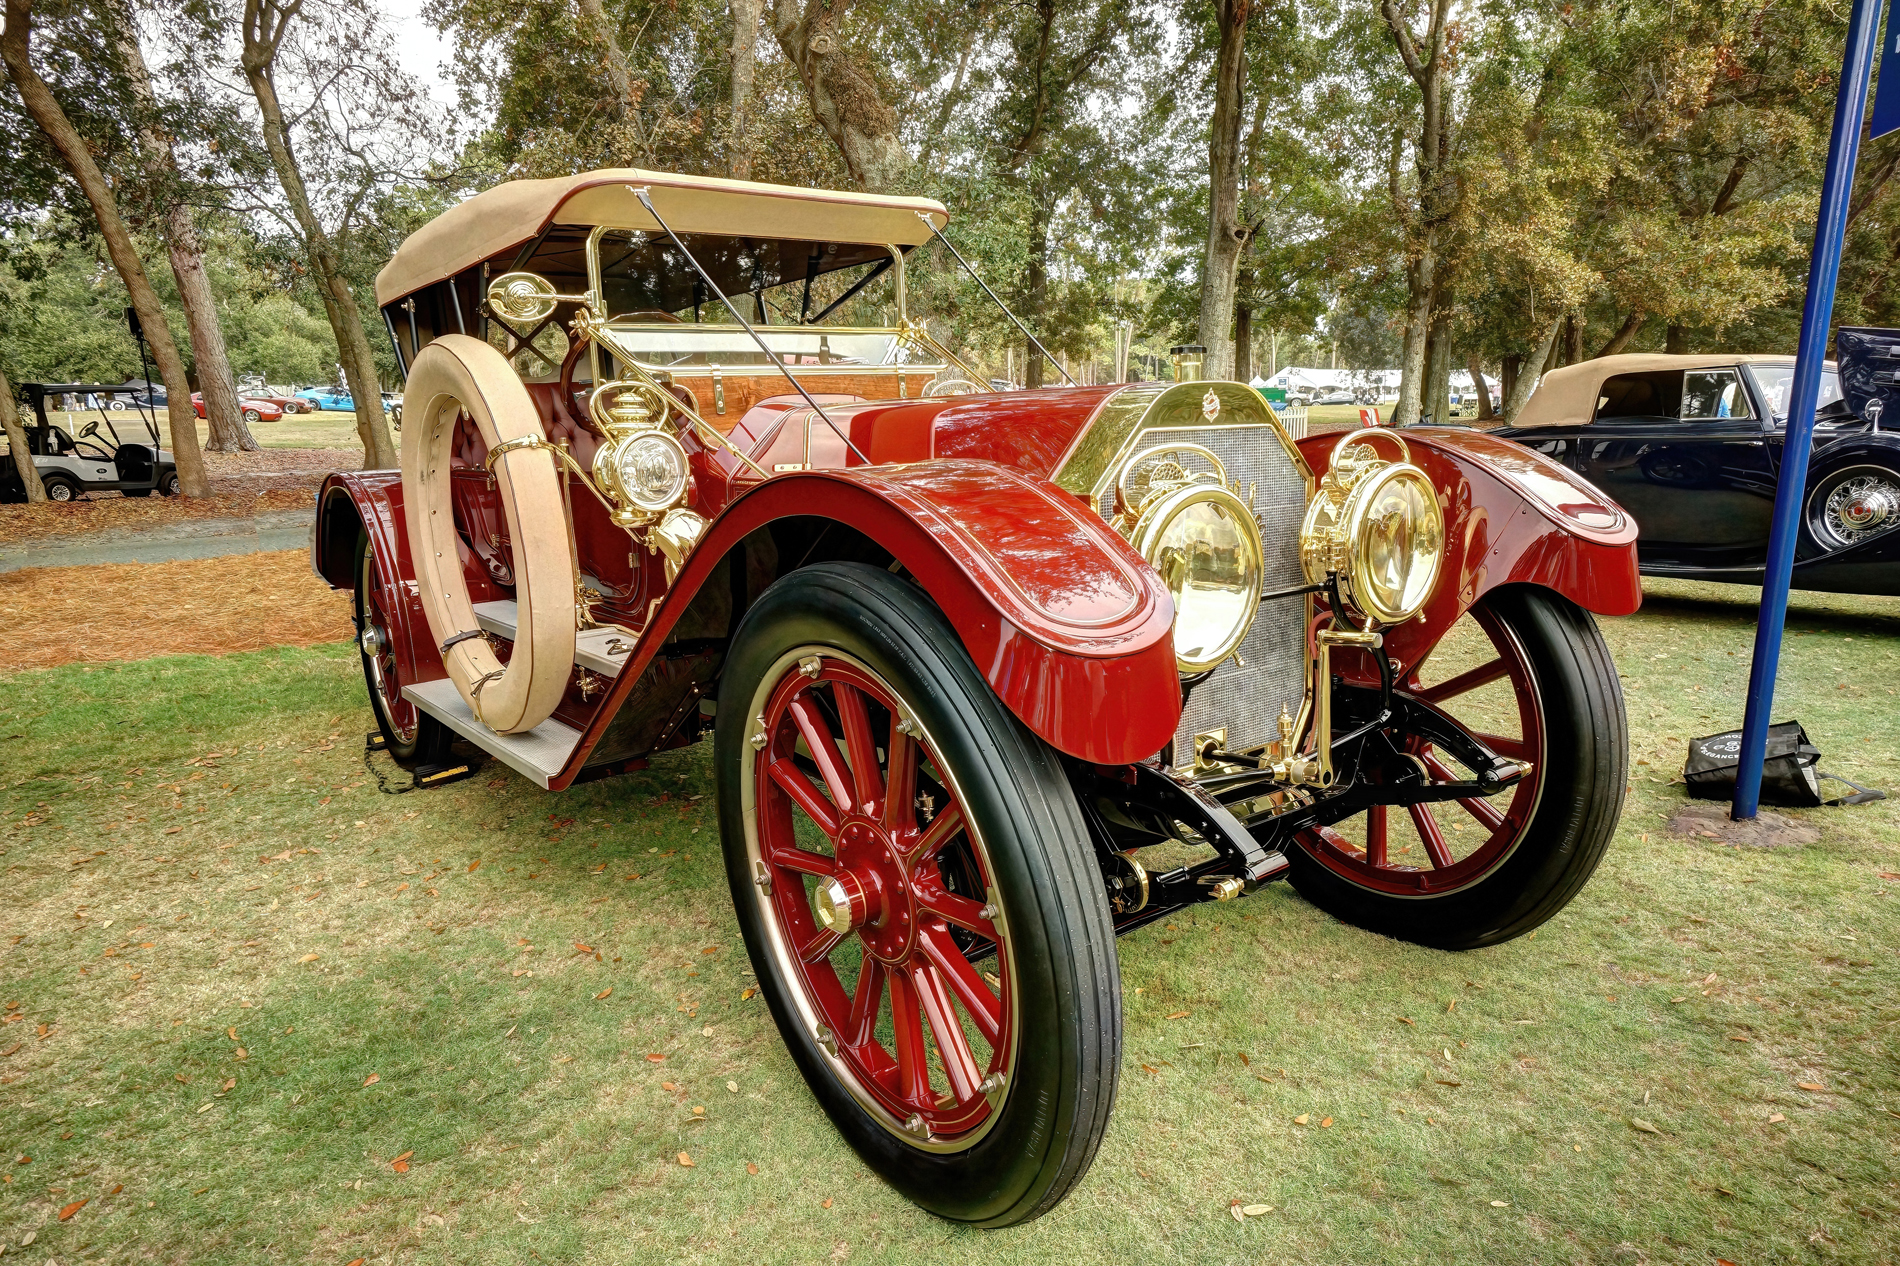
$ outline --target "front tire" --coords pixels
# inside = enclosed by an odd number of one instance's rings
[[[46,498],[49,502],[70,503],[79,499],[81,490],[79,484],[67,475],[41,473],[41,479]]]
[[[1496,944],[1529,932],[1563,908],[1591,876],[1612,838],[1620,813],[1627,778],[1627,727],[1619,679],[1593,617],[1572,602],[1547,590],[1517,585],[1489,592],[1419,666],[1414,664],[1402,686],[1453,718],[1502,756],[1531,763],[1531,773],[1497,797],[1406,808],[1377,807],[1351,821],[1302,832],[1288,851],[1290,880],[1303,896],[1339,919],[1374,932],[1438,948],[1464,950]],[[1439,781],[1461,777],[1430,744],[1412,742],[1410,752]]]
[[[180,488],[180,480],[176,470],[169,470],[161,475],[158,484],[158,491],[161,496],[169,497],[178,496]]]
[[[821,564],[776,582],[746,614],[723,675],[715,742],[724,853],[738,921],[775,1022],[816,1099],[865,1163],[912,1201],[944,1219],[990,1228],[1023,1223],[1054,1207],[1089,1169],[1115,1100],[1121,1037],[1119,972],[1112,925],[1084,823],[1055,755],[1000,704],[940,612],[906,582],[862,564]]]

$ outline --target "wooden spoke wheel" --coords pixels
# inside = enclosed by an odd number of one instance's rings
[[[398,664],[393,648],[394,625],[388,609],[393,594],[385,586],[369,537],[363,533],[358,540],[353,614],[358,648],[371,705],[388,752],[400,765],[411,766],[434,743],[446,738],[439,722],[421,713],[403,694]]]
[[[1485,596],[1423,662],[1407,670],[1400,687],[1445,715],[1500,755],[1529,765],[1527,776],[1497,795],[1421,805],[1377,806],[1346,821],[1301,832],[1290,855],[1294,886],[1337,917],[1378,932],[1445,948],[1475,948],[1526,933],[1564,906],[1593,871],[1616,827],[1626,778],[1626,727],[1619,683],[1600,634],[1588,614],[1557,595],[1529,588],[1506,588]],[[1407,735],[1397,743],[1402,759],[1431,781],[1469,781],[1473,773],[1426,740]]]
[[[724,847],[739,922],[775,1020],[817,1099],[861,1157],[908,1197],[942,1217],[991,1227],[1023,1222],[1054,1206],[1087,1169],[1106,1126],[1120,1060],[1119,985],[1112,926],[1080,813],[1054,756],[1016,721],[989,689],[939,612],[911,586],[875,568],[830,563],[797,572],[770,588],[747,614],[724,674],[716,740]]]

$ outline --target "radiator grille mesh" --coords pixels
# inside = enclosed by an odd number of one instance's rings
[[[1265,602],[1239,650],[1244,667],[1229,659],[1192,691],[1173,742],[1176,762],[1191,760],[1193,735],[1226,727],[1228,747],[1239,750],[1277,740],[1281,710],[1297,718],[1305,695],[1304,615],[1307,600],[1296,597]],[[1305,479],[1269,425],[1208,425],[1145,430],[1139,440],[1140,449],[1176,440],[1205,447],[1218,456],[1244,500],[1251,494],[1264,546],[1264,590],[1271,591],[1305,584],[1298,558],[1298,535],[1307,500]],[[1106,517],[1114,512],[1112,479],[1099,507]]]

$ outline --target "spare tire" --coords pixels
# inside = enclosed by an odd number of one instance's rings
[[[528,732],[550,716],[563,698],[572,672],[576,634],[573,554],[554,457],[530,395],[502,353],[476,338],[451,333],[435,340],[416,355],[404,392],[404,411],[411,421],[402,438],[402,484],[411,551],[423,609],[449,675],[479,721],[499,735]],[[514,548],[518,625],[512,653],[505,667],[480,632],[463,571],[451,489],[452,456],[457,422],[464,415],[474,424],[491,454],[508,441],[522,441],[493,462],[499,500]]]

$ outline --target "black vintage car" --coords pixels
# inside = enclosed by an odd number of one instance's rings
[[[1632,515],[1640,526],[1639,557],[1643,574],[1753,584],[1761,583],[1777,481],[1782,467],[1786,414],[1795,361],[1786,355],[1610,355],[1547,373],[1514,425],[1495,432],[1558,460],[1594,483]],[[1846,328],[1837,335],[1838,365],[1829,362],[1822,379],[1793,583],[1797,589],[1887,595],[1900,591],[1900,331]]]

